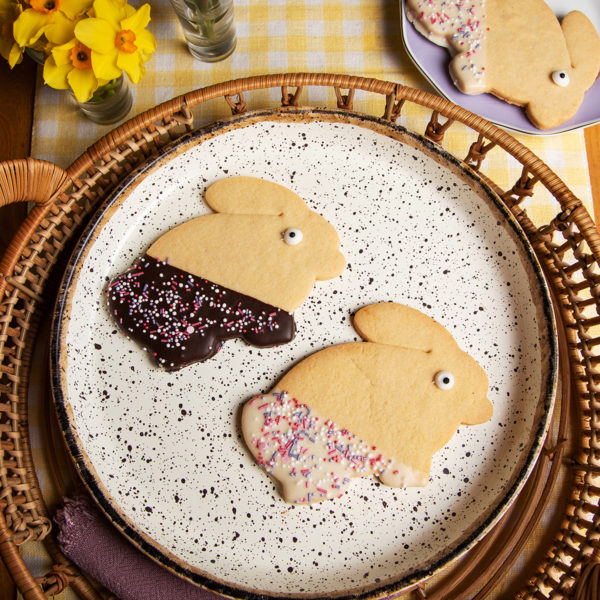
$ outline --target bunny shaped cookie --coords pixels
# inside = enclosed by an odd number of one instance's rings
[[[453,81],[460,90],[468,94],[489,92],[510,103],[525,107],[528,118],[539,129],[553,128],[573,117],[582,103],[585,91],[592,86],[600,71],[600,36],[586,15],[576,10],[567,14],[560,23],[549,6],[542,0],[480,0],[448,3],[441,0],[406,0],[406,13],[417,29],[435,43],[448,47],[453,57],[449,67]]]
[[[437,322],[417,310],[395,303],[367,305],[354,316],[354,327],[366,341],[332,346],[309,356],[291,369],[268,394],[254,398],[245,404],[242,413],[242,432],[247,445],[257,462],[280,483],[284,500],[295,503],[309,503],[339,496],[345,491],[354,477],[376,475],[385,486],[424,486],[428,480],[432,456],[450,440],[459,425],[475,425],[487,421],[492,416],[492,406],[487,397],[488,381],[483,369],[467,354],[461,350],[449,332]]]
[[[168,370],[175,370],[193,362],[205,360],[217,352],[226,339],[240,337],[257,346],[271,346],[289,342],[296,331],[292,313],[310,293],[315,281],[334,278],[344,270],[345,260],[339,249],[339,238],[334,228],[322,217],[309,209],[299,196],[281,185],[251,177],[233,177],[213,183],[206,191],[206,202],[216,212],[187,221],[162,235],[131,268],[110,283],[107,295],[108,307],[123,331],[146,348],[158,364]]]

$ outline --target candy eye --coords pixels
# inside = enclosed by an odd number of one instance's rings
[[[434,381],[437,387],[443,390],[450,390],[454,385],[454,377],[451,372],[445,371],[439,371],[435,376]]]
[[[298,229],[293,228],[289,228],[282,233],[283,240],[286,244],[291,245],[295,245],[299,244],[302,240],[303,236],[302,232]]]
[[[554,83],[561,87],[565,87],[569,85],[570,79],[568,73],[564,71],[554,71],[551,76]]]

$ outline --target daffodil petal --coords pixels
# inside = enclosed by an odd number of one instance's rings
[[[94,51],[101,54],[108,54],[116,50],[115,43],[115,39],[118,32],[110,22],[100,18],[88,18],[78,22],[75,27],[75,35],[78,40]]]
[[[121,29],[134,31],[136,35],[147,26],[150,20],[150,7],[147,3],[142,6],[131,16],[121,21]]]
[[[23,50],[17,43],[13,44],[8,57],[8,62],[11,69],[17,64],[22,61],[23,54]]]
[[[117,52],[115,48],[114,52],[107,54],[100,54],[92,51],[92,68],[97,78],[101,79],[110,80],[119,77],[122,73],[121,69],[117,66]]]
[[[125,72],[133,83],[137,84],[141,79],[145,73],[145,69],[141,60],[137,52],[129,54],[130,53],[118,52],[117,66]]]
[[[117,0],[94,0],[94,10],[97,18],[103,19],[111,23],[117,31],[120,29],[120,21],[127,16],[127,15],[124,9],[124,3]]]
[[[61,0],[60,5],[60,11],[64,13],[68,17],[71,19],[74,19],[85,12],[90,8],[92,4],[92,0]]]
[[[66,77],[78,101],[85,102],[89,100],[98,86],[98,82],[92,70],[90,69],[81,69],[73,68]]]
[[[16,20],[13,25],[13,34],[16,42],[23,47],[33,45],[45,31],[46,28],[50,21],[50,15],[36,11],[32,9],[27,9]]]
[[[68,73],[73,69],[73,65],[57,65],[54,60],[53,56],[49,56],[44,63],[43,76],[45,83],[56,89],[68,89],[69,85],[67,78]]]
[[[57,66],[70,65],[70,67],[73,67],[70,56],[72,48],[74,47],[77,42],[75,38],[66,43],[54,47],[51,52],[53,59]]]
[[[153,35],[149,31],[144,29],[137,34],[135,42],[138,47],[138,49],[143,60],[145,62],[150,58],[152,54],[156,49],[156,41]]]
[[[74,32],[75,22],[67,17],[59,11],[53,13],[48,26],[45,31],[45,36],[51,43],[59,45],[64,43],[73,38]]]

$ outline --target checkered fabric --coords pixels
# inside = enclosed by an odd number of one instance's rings
[[[193,59],[188,51],[168,0],[150,0],[152,8],[150,28],[157,39],[158,49],[146,66],[146,76],[133,88],[134,104],[129,117],[193,89],[237,78],[254,75],[310,71],[356,75],[392,81],[432,91],[404,51],[401,38],[399,0],[235,0],[235,17],[238,40],[235,52],[226,60],[213,64],[206,64]],[[32,156],[66,167],[90,145],[115,126],[97,126],[83,117],[76,106],[68,101],[68,93],[41,85],[41,73],[35,107],[32,149]],[[583,132],[578,131],[549,137],[515,136],[548,164],[591,211],[591,194]],[[30,393],[32,438],[37,470],[46,493],[53,495],[44,461],[40,391],[42,383],[37,382],[35,361]],[[493,149],[485,160],[483,171],[505,190],[513,186],[522,171],[520,165],[501,149]],[[527,200],[530,216],[547,222],[556,212],[556,201],[538,184],[533,197]],[[476,135],[455,123],[446,135],[445,146],[463,157]],[[26,544],[22,551],[35,574],[42,574],[49,566],[40,544]],[[400,123],[423,133],[428,118],[426,111],[416,106],[409,106],[403,112]],[[226,115],[228,110],[224,102],[218,106],[213,103],[203,109],[202,120],[207,122]],[[303,90],[302,104],[323,105],[328,90]],[[357,92],[354,101],[355,111],[369,111],[368,98]],[[532,549],[543,534],[543,522],[527,547]],[[273,90],[272,100],[277,103],[281,91]],[[525,557],[513,567],[516,572],[526,562]],[[71,598],[75,595],[68,592],[55,598]],[[551,518],[553,505],[551,501],[547,519]],[[503,583],[495,595],[506,589]]]
[[[377,78],[433,91],[406,54],[401,39],[400,0],[234,0],[237,37],[237,48],[230,58],[210,65],[193,59],[186,47],[181,29],[168,0],[151,0],[151,29],[157,40],[157,50],[146,66],[146,75],[137,86],[133,86],[134,104],[129,117],[191,90],[241,77],[288,72],[329,72]],[[69,94],[40,84],[37,93],[33,134],[32,155],[66,167],[90,145],[115,126],[97,126],[82,116],[75,104],[68,100]],[[591,207],[591,195],[583,132],[578,131],[550,137],[515,136],[551,167],[586,205]],[[520,175],[520,166],[511,162],[504,151],[491,151],[486,160],[485,172],[503,188],[510,188]],[[466,129],[454,124],[444,144],[451,149],[456,145],[462,155],[470,145]],[[545,219],[552,200],[540,186],[536,186],[536,193],[531,200],[534,218],[539,207],[539,217]],[[225,104],[212,103],[202,109],[202,121],[209,122],[228,113]],[[302,103],[315,105],[324,104],[326,90],[315,89],[303,92]],[[411,106],[407,111],[408,117],[416,119],[417,131],[425,131],[425,111]],[[369,110],[363,95],[357,94],[354,103],[355,110]],[[279,90],[274,90],[271,100],[278,101]],[[418,120],[420,116],[424,120],[421,128]]]

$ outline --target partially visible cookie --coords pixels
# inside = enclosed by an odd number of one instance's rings
[[[309,209],[298,195],[281,185],[251,177],[234,177],[214,183],[207,190],[206,201],[216,212],[186,222],[162,235],[131,268],[110,282],[107,292],[108,308],[121,330],[144,347],[158,364],[168,370],[175,370],[193,362],[205,360],[215,354],[227,339],[239,337],[256,346],[272,346],[288,342],[294,337],[295,327],[292,313],[310,293],[316,280],[332,279],[343,271],[345,264],[336,231],[324,218]]]
[[[406,0],[405,5],[406,16],[420,33],[436,44],[448,48],[454,58],[450,64],[450,71],[454,82],[461,91],[468,94],[476,94],[488,91],[486,66],[488,39],[489,41],[485,0],[475,0],[468,2],[446,2],[442,0]]]
[[[561,24],[544,0],[474,0],[448,3],[442,0],[405,0],[406,14],[417,30],[433,42],[448,47],[453,58],[449,66],[451,76],[458,89],[468,94],[489,92],[510,103],[525,107],[528,118],[540,129],[548,129],[560,125],[574,116],[582,102],[585,91],[594,84],[600,69],[600,38],[591,21],[582,13],[575,10],[566,15]]]
[[[484,371],[471,357],[460,349],[451,335],[443,326],[417,310],[394,303],[369,305],[356,313],[354,320],[355,328],[366,341],[329,347],[308,357],[292,368],[269,393],[253,399],[243,407],[242,428],[245,441],[257,462],[281,484],[283,498],[288,502],[306,503],[339,496],[356,476],[376,475],[384,484],[397,487],[427,484],[432,456],[448,442],[460,424],[473,425],[487,421],[492,415],[492,406],[487,397],[488,382]]]

